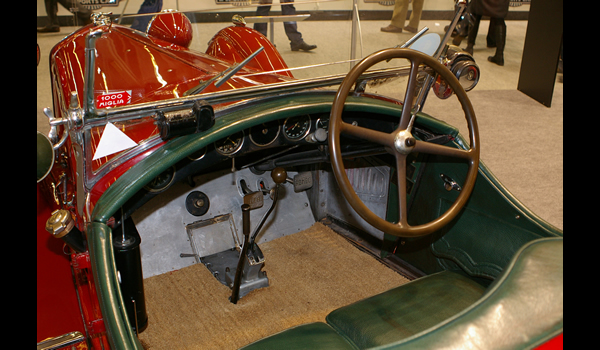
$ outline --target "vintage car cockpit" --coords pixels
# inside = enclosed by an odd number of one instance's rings
[[[355,63],[348,73],[297,79],[272,43],[238,17],[212,38],[205,53],[188,50],[192,38],[188,18],[177,10],[156,14],[145,33],[112,22],[108,14],[94,14],[92,23],[59,42],[50,54],[54,107],[44,109],[51,125],[48,138],[38,133],[38,179],[38,195],[50,203],[38,209],[38,222],[45,221],[45,229],[63,240],[70,257],[89,344],[99,348],[137,349],[167,346],[183,347],[187,339],[194,339],[198,348],[302,348],[385,348],[461,346],[469,334],[486,345],[536,346],[562,333],[562,232],[535,216],[507,191],[480,161],[480,141],[475,109],[467,95],[479,82],[480,70],[472,55],[447,42],[467,4],[459,0],[456,14],[445,36],[426,34],[427,28],[397,47],[380,50]],[[452,126],[422,111],[427,98],[455,98],[467,128]],[[307,288],[303,295],[326,291],[344,301],[320,309],[315,298],[303,303],[293,291]],[[360,260],[342,260],[347,272],[334,271],[335,260],[360,252]],[[500,341],[497,335],[520,331],[527,340]],[[288,302],[305,309],[298,315],[287,315]],[[549,298],[537,304],[527,296],[549,293]],[[361,271],[364,260],[377,267],[374,273]],[[351,284],[328,281],[326,270]],[[496,322],[501,315],[504,309],[514,322]],[[368,284],[377,285],[378,291],[359,293]],[[321,254],[318,259],[309,254],[309,245]],[[185,334],[204,331],[202,338]],[[540,321],[525,325],[531,316]]]

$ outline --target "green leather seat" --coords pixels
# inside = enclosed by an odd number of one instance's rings
[[[469,306],[482,296],[485,290],[482,286],[463,276],[449,271],[445,271],[418,279],[388,291],[335,310],[328,315],[326,320],[336,331],[346,337],[360,349],[383,345],[401,340],[431,327],[455,315]]]

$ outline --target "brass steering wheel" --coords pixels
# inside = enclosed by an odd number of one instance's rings
[[[478,170],[480,149],[478,129],[474,111],[464,89],[450,70],[432,57],[415,50],[394,48],[381,50],[365,58],[350,71],[341,84],[334,99],[330,117],[329,134],[329,144],[332,167],[338,184],[345,198],[357,213],[372,226],[386,233],[401,237],[417,237],[430,234],[440,229],[454,218],[465,205],[474,187]],[[343,122],[342,117],[345,102],[351,88],[363,72],[379,62],[395,58],[405,58],[411,63],[404,103],[402,108],[398,127],[390,134]],[[389,222],[373,213],[360,199],[354,190],[346,174],[342,159],[340,144],[340,133],[384,145],[387,152],[394,156],[396,161],[399,204],[398,223]],[[412,226],[408,224],[406,178],[406,158],[413,152],[447,156],[462,159],[468,163],[468,170],[462,189],[451,207],[436,219],[424,224]],[[456,94],[464,112],[468,127],[470,148],[466,150],[416,140],[412,134],[413,116],[416,112],[412,104],[415,99],[417,87],[417,76],[424,64],[443,78]]]

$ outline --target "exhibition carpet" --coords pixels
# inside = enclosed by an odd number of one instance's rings
[[[252,291],[235,304],[229,303],[230,289],[216,280],[204,265],[199,264],[146,279],[144,285],[149,324],[146,330],[138,335],[145,349],[236,349],[251,342],[291,327],[310,322],[325,321],[325,316],[334,309],[399,286],[409,280],[390,269],[371,256],[359,250],[344,238],[319,222],[307,230],[262,244],[261,248],[266,258],[264,269],[270,281],[270,287]]]

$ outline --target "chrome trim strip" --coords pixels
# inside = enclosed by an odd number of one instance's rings
[[[78,343],[85,340],[85,338],[81,332],[75,331],[56,337],[37,343],[37,350],[48,350],[57,349]]]
[[[101,35],[105,33],[101,27],[100,29],[91,32],[86,36],[85,55],[85,70],[83,107],[86,117],[89,114],[95,114],[94,93],[94,81],[95,73],[94,75],[96,51],[95,44],[97,39],[101,37]]]

